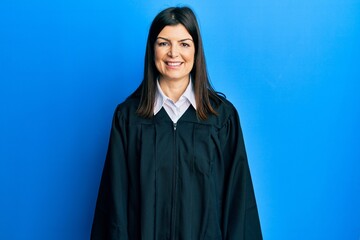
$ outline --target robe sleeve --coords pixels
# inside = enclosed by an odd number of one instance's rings
[[[119,111],[115,111],[112,123],[109,144],[99,190],[95,211],[91,233],[91,240],[123,240],[128,239],[127,228],[127,216],[128,194],[128,178],[126,156],[127,143],[126,140],[126,124],[124,119],[121,115]]]
[[[231,114],[219,133],[222,140],[222,147],[224,166],[224,186],[222,211],[223,213],[222,219],[223,239],[230,240],[258,240],[262,239],[262,235],[254,191],[244,144],[243,136],[237,111],[233,108]]]

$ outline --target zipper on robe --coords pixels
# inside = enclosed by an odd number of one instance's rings
[[[171,235],[170,239],[174,240],[175,238],[176,240],[176,230],[175,232],[176,226],[176,222],[177,202],[177,184],[178,186],[177,179],[178,171],[177,146],[176,137],[177,123],[173,123],[173,159],[174,163],[173,170],[173,181],[172,200],[171,219],[171,229],[170,231]]]

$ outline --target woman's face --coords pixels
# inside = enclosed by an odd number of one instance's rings
[[[193,67],[194,63],[195,48],[193,40],[191,36],[186,29],[182,24],[180,24],[173,26],[165,26],[159,34],[155,43],[154,49],[155,55],[155,65],[160,74],[160,79],[164,80],[173,81],[189,81],[189,75]]]

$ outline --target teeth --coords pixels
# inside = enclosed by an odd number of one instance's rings
[[[166,63],[170,66],[178,66],[182,63],[180,62],[175,62],[177,63],[172,62],[168,62]]]

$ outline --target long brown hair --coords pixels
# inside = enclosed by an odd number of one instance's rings
[[[197,108],[197,117],[202,120],[206,120],[209,114],[217,114],[217,113],[211,103],[211,99],[214,103],[219,103],[220,99],[217,92],[213,88],[210,83],[208,76],[202,41],[198,24],[194,13],[189,7],[171,7],[160,12],[154,19],[150,27],[147,41],[144,68],[144,77],[142,82],[134,94],[140,94],[140,103],[136,113],[143,117],[148,118],[152,117],[153,113],[156,90],[156,83],[159,73],[154,62],[154,45],[158,35],[165,26],[173,26],[181,23],[187,30],[192,37],[195,45],[195,58],[194,65],[190,73],[192,77],[192,81],[194,85],[194,89]]]

